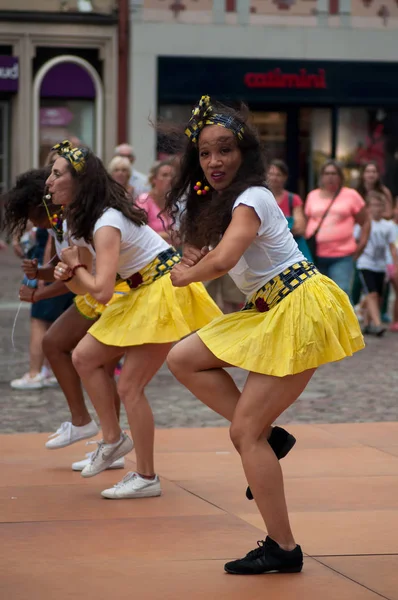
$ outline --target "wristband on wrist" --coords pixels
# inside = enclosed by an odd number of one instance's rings
[[[72,275],[66,279],[62,280],[64,283],[70,282],[73,278],[73,275]]]
[[[82,268],[86,269],[87,271],[87,265],[83,264],[78,264],[72,268],[71,277],[72,278],[74,277],[77,269]]]

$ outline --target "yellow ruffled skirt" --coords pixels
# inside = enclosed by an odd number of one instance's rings
[[[127,294],[131,291],[129,286],[123,279],[116,282],[113,296],[106,306],[100,303],[92,296],[88,293],[84,295],[77,295],[74,299],[75,306],[79,313],[86,319],[96,321],[102,314],[107,306],[111,304],[123,295]]]
[[[222,316],[209,324],[198,332],[199,337],[214,355],[222,361],[249,371],[281,377],[314,368],[326,363],[340,360],[364,348],[364,342],[358,321],[347,296],[335,283],[325,276],[321,275],[312,264],[304,261],[288,269],[268,283],[251,298],[242,311]]]
[[[131,288],[129,294],[120,296],[105,308],[101,317],[89,330],[90,334],[103,344],[121,347],[127,347],[152,343],[167,343],[177,341],[206,325],[222,314],[201,283],[194,283],[182,288],[173,287],[170,277],[170,270],[181,258],[175,253],[166,251],[146,267],[129,278]]]

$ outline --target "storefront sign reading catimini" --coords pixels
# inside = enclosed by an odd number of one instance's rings
[[[16,92],[18,88],[19,69],[18,58],[10,56],[0,56],[0,91],[11,92]]]
[[[318,69],[316,73],[308,73],[306,68],[300,69],[298,73],[283,73],[279,67],[264,73],[257,73],[251,72],[245,74],[244,79],[245,85],[250,88],[284,88],[307,89],[311,88],[318,89],[327,89],[326,74],[325,69]]]

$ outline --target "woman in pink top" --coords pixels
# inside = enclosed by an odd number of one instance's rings
[[[334,160],[327,160],[320,170],[320,187],[310,192],[306,199],[305,212],[307,219],[306,237],[313,235],[329,206],[330,207],[317,235],[317,265],[320,271],[332,279],[348,294],[353,273],[354,262],[362,252],[366,245],[370,230],[370,222],[364,201],[356,190],[344,186],[344,176],[341,168]],[[361,237],[357,245],[353,233],[356,222],[361,226]]]
[[[151,185],[151,191],[148,193],[144,193],[139,196],[136,203],[148,213],[148,225],[162,237],[170,243],[170,233],[172,222],[170,217],[163,212],[160,218],[159,213],[164,210],[166,199],[166,195],[171,188],[172,180],[175,174],[175,169],[173,165],[170,161],[160,161],[153,166],[150,172],[148,179]]]

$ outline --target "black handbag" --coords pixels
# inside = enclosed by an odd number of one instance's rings
[[[330,209],[341,190],[340,188],[335,194],[326,210],[321,219],[316,229],[312,235],[306,239],[308,247],[312,255],[313,260],[314,264],[317,264],[317,258],[318,260],[317,251],[317,241],[316,237]]]

